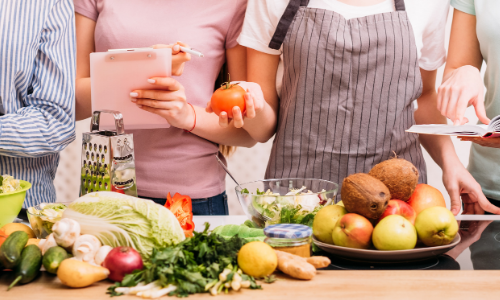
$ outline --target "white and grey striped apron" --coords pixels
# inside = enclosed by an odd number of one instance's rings
[[[421,95],[422,85],[413,31],[402,0],[395,0],[396,11],[347,20],[336,12],[323,9],[307,8],[308,0],[291,0],[278,25],[269,47],[278,50],[283,44],[283,57],[284,71],[277,130],[265,178],[314,178],[330,180],[341,184],[345,177],[354,173],[367,172],[376,164],[394,155],[409,160],[420,170],[420,182],[426,182],[426,169],[417,135],[404,132],[414,124],[414,111],[412,102]]]

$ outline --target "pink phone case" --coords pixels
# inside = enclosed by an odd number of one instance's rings
[[[130,94],[133,90],[140,89],[158,89],[155,85],[148,83],[148,79],[155,76],[164,77],[171,76],[172,53],[170,48],[158,49],[137,49],[91,53],[90,58],[91,94],[92,111],[103,110],[116,110],[122,113],[124,121],[125,129],[141,129],[168,128],[170,126],[165,119],[155,114],[150,113],[139,108],[131,100]],[[114,129],[114,118],[102,114],[100,123],[101,128],[106,129]]]

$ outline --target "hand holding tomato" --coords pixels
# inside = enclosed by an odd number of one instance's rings
[[[258,113],[264,109],[265,101],[262,91],[259,85],[255,83],[242,81],[240,82],[225,83],[231,87],[226,89],[224,85],[213,94],[211,101],[207,105],[206,111],[210,113],[214,113],[219,116],[219,123],[221,127],[228,127],[231,120],[236,128],[241,128],[244,124],[244,118],[249,119],[255,118]]]

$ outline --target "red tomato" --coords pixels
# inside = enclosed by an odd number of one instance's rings
[[[245,110],[246,106],[244,96],[246,93],[243,88],[236,84],[225,83],[220,88],[216,90],[212,96],[211,101],[211,105],[212,109],[216,115],[220,115],[222,111],[226,112],[229,118],[233,117],[232,111],[233,107],[238,106],[243,114]]]

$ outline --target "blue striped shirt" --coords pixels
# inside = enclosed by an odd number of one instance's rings
[[[56,198],[54,180],[59,159],[59,152],[75,139],[74,105],[75,61],[75,33],[73,0],[0,0],[0,174],[11,174],[17,179],[22,179],[31,182],[33,187],[29,190],[23,207],[28,207],[43,202],[55,202]]]

